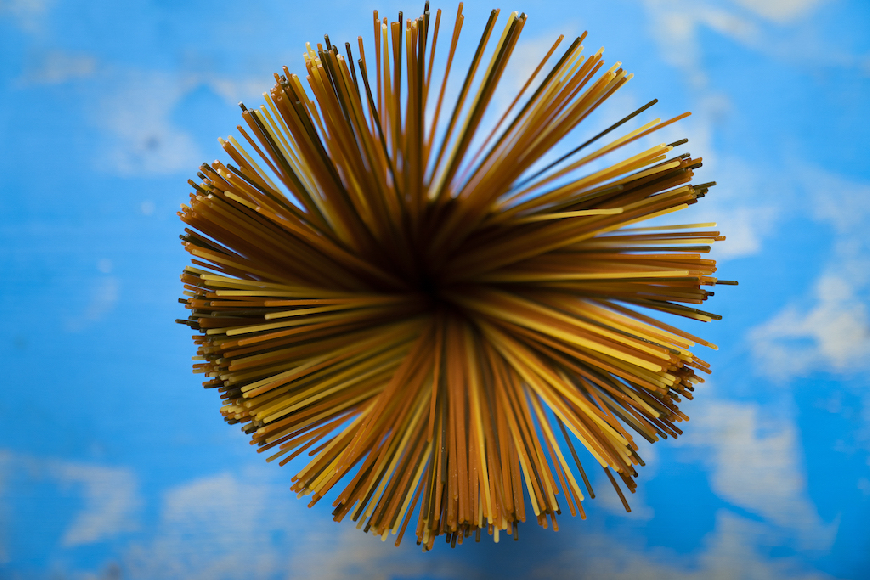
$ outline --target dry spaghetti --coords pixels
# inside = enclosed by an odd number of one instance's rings
[[[241,424],[259,450],[283,465],[305,452],[312,459],[294,478],[292,489],[316,502],[333,490],[336,522],[348,516],[366,530],[400,541],[415,513],[417,542],[428,550],[440,534],[453,546],[481,530],[514,534],[528,516],[547,528],[564,509],[585,517],[581,502],[592,490],[574,444],[578,441],[604,469],[628,510],[620,482],[633,493],[640,459],[633,433],[653,442],[682,433],[676,424],[687,419],[677,405],[710,368],[689,350],[696,344],[714,346],[649,315],[657,311],[705,321],[720,317],[695,308],[711,295],[716,262],[702,257],[721,236],[713,224],[641,227],[641,222],[685,208],[703,196],[711,184],[690,184],[701,159],[672,151],[686,141],[656,145],[606,166],[593,163],[686,116],[652,121],[613,140],[603,139],[655,104],[655,100],[541,169],[541,159],[632,77],[617,63],[605,69],[601,50],[587,57],[578,37],[539,81],[564,37],[557,40],[480,146],[482,121],[527,19],[525,14],[511,13],[499,37],[493,10],[462,83],[455,106],[449,112],[444,99],[464,18],[459,4],[443,78],[432,77],[442,11],[394,23],[374,15],[374,53],[367,58],[361,36],[356,62],[350,44],[306,46],[306,83],[285,67],[259,109],[242,108],[244,145],[232,137],[221,143],[231,161],[203,165],[181,218],[188,226],[181,239],[193,258],[182,277],[189,326],[198,331],[195,367],[220,394],[224,419]]]

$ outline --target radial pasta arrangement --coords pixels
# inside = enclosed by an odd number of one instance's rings
[[[462,68],[455,105],[445,97],[463,22],[461,4],[451,31],[427,7],[421,17],[393,22],[374,14],[374,50],[320,44],[306,47],[304,81],[285,66],[258,109],[242,108],[241,139],[220,140],[231,161],[204,164],[180,217],[188,225],[181,239],[193,258],[182,277],[186,305],[198,350],[194,370],[206,374],[205,386],[219,390],[225,420],[241,424],[259,450],[282,465],[305,453],[309,461],[293,478],[292,490],[316,503],[330,493],[336,522],[348,516],[362,529],[400,542],[410,524],[419,544],[429,550],[438,535],[453,545],[481,532],[514,534],[528,517],[557,530],[556,514],[584,515],[581,500],[593,494],[580,457],[600,464],[628,510],[622,487],[634,492],[639,458],[635,436],[652,441],[682,433],[676,424],[687,419],[677,406],[710,369],[689,347],[712,345],[656,318],[659,313],[706,321],[720,317],[695,308],[713,293],[715,261],[701,257],[720,236],[712,224],[644,227],[643,221],[689,207],[713,184],[691,184],[699,159],[673,150],[686,141],[656,145],[631,156],[623,148],[686,116],[649,122],[630,132],[622,126],[654,104],[655,100],[596,135],[583,135],[583,120],[632,77],[617,64],[605,66],[601,51],[586,55],[579,37],[563,51],[559,37],[507,108],[483,120],[525,24],[526,14],[512,13],[499,33],[497,10],[492,11],[467,70]],[[447,52],[443,75],[433,76],[436,48]]]

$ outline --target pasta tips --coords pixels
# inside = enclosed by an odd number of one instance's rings
[[[635,491],[639,436],[651,442],[682,433],[677,424],[687,419],[678,406],[710,368],[690,350],[695,344],[714,346],[656,318],[659,313],[706,321],[720,317],[699,309],[717,282],[715,261],[703,257],[722,237],[713,224],[646,226],[644,221],[683,209],[705,195],[712,184],[691,184],[702,159],[673,150],[686,141],[638,148],[639,140],[680,119],[654,119],[629,132],[623,125],[656,104],[654,100],[594,136],[582,122],[632,77],[618,64],[605,64],[601,50],[588,54],[582,45],[585,34],[564,49],[560,36],[505,111],[490,106],[527,19],[514,11],[501,28],[498,10],[492,12],[468,67],[453,61],[464,18],[460,4],[451,33],[440,12],[395,22],[373,15],[374,47],[322,44],[305,46],[303,79],[284,67],[257,109],[243,106],[239,136],[220,141],[228,159],[202,165],[189,202],[178,214],[187,226],[181,240],[193,259],[180,278],[198,355],[194,366],[219,393],[226,422],[239,423],[268,460],[284,464],[304,454],[308,462],[293,478],[292,490],[316,503],[329,494],[336,522],[348,517],[366,531],[400,542],[409,527],[425,550],[441,535],[453,546],[484,530],[498,540],[501,531],[517,537],[519,523],[532,519],[558,530],[557,513],[583,514],[582,499],[595,496],[580,460],[600,464],[628,510],[623,488]],[[542,159],[569,135],[581,144],[549,164]],[[446,102],[449,75],[464,75],[455,104]],[[448,52],[443,76],[432,76],[435,49]]]

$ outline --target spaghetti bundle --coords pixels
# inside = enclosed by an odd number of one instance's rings
[[[311,461],[293,478],[292,490],[316,503],[332,491],[335,521],[349,516],[361,528],[400,543],[410,521],[418,543],[429,549],[440,534],[452,545],[481,532],[514,534],[527,517],[558,530],[556,515],[566,510],[585,517],[581,501],[593,492],[577,451],[585,448],[604,470],[628,510],[621,485],[633,492],[640,460],[634,434],[652,442],[682,433],[676,424],[687,419],[677,406],[710,369],[689,347],[710,344],[653,317],[656,311],[704,321],[721,318],[695,308],[713,294],[704,288],[717,284],[715,262],[701,257],[720,236],[712,224],[643,227],[643,222],[693,205],[713,184],[690,184],[701,159],[672,151],[686,141],[654,146],[605,166],[599,160],[686,116],[653,121],[611,140],[603,139],[655,104],[655,100],[548,164],[542,158],[632,77],[617,63],[605,69],[601,51],[584,56],[581,36],[547,69],[563,38],[559,38],[486,137],[481,124],[526,22],[526,14],[511,13],[499,37],[492,11],[451,111],[444,99],[464,18],[460,4],[450,40],[444,77],[431,76],[441,23],[440,9],[431,20],[428,5],[422,17],[394,22],[374,16],[374,55],[358,40],[359,57],[326,41],[305,51],[306,83],[284,67],[259,109],[242,108],[241,139],[220,140],[231,161],[203,164],[189,206],[182,204],[183,243],[193,258],[182,277],[189,326],[197,331],[195,367],[220,394],[224,419],[242,425],[260,451],[283,464],[306,452]]]

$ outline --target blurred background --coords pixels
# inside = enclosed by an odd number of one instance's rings
[[[0,0],[0,366],[3,392],[0,412],[0,579],[468,578],[783,579],[870,579],[870,164],[867,157],[870,132],[870,3],[859,0],[625,0],[586,2],[524,0],[521,4],[466,2],[465,23],[449,95],[455,95],[491,7],[526,11],[530,16],[493,108],[505,106],[560,32],[569,40],[588,29],[587,55],[604,46],[607,66],[618,60],[636,77],[572,135],[582,141],[654,97],[661,102],[630,126],[692,110],[693,116],[653,138],[658,143],[689,137],[685,149],[706,159],[697,181],[719,181],[704,201],[671,222],[717,221],[728,240],[714,249],[721,279],[739,279],[740,287],[721,287],[706,307],[725,316],[722,322],[680,324],[719,345],[719,351],[696,351],[713,365],[713,376],[683,408],[691,418],[683,437],[643,447],[639,486],[627,514],[601,472],[592,479],[598,498],[585,502],[588,520],[561,518],[559,533],[525,525],[519,542],[483,540],[452,550],[442,543],[423,555],[410,535],[400,548],[330,519],[329,500],[310,510],[288,490],[295,467],[264,463],[238,428],[220,420],[218,396],[191,373],[191,331],[172,321],[185,316],[178,277],[187,260],[177,238],[183,227],[175,214],[200,163],[224,157],[216,138],[233,134],[241,119],[236,102],[258,105],[282,65],[301,75],[305,41],[354,42],[360,33],[371,48],[373,8],[394,21],[399,10],[412,17],[422,12],[422,1],[235,2]],[[444,9],[439,56],[444,59],[457,5],[432,5]]]

